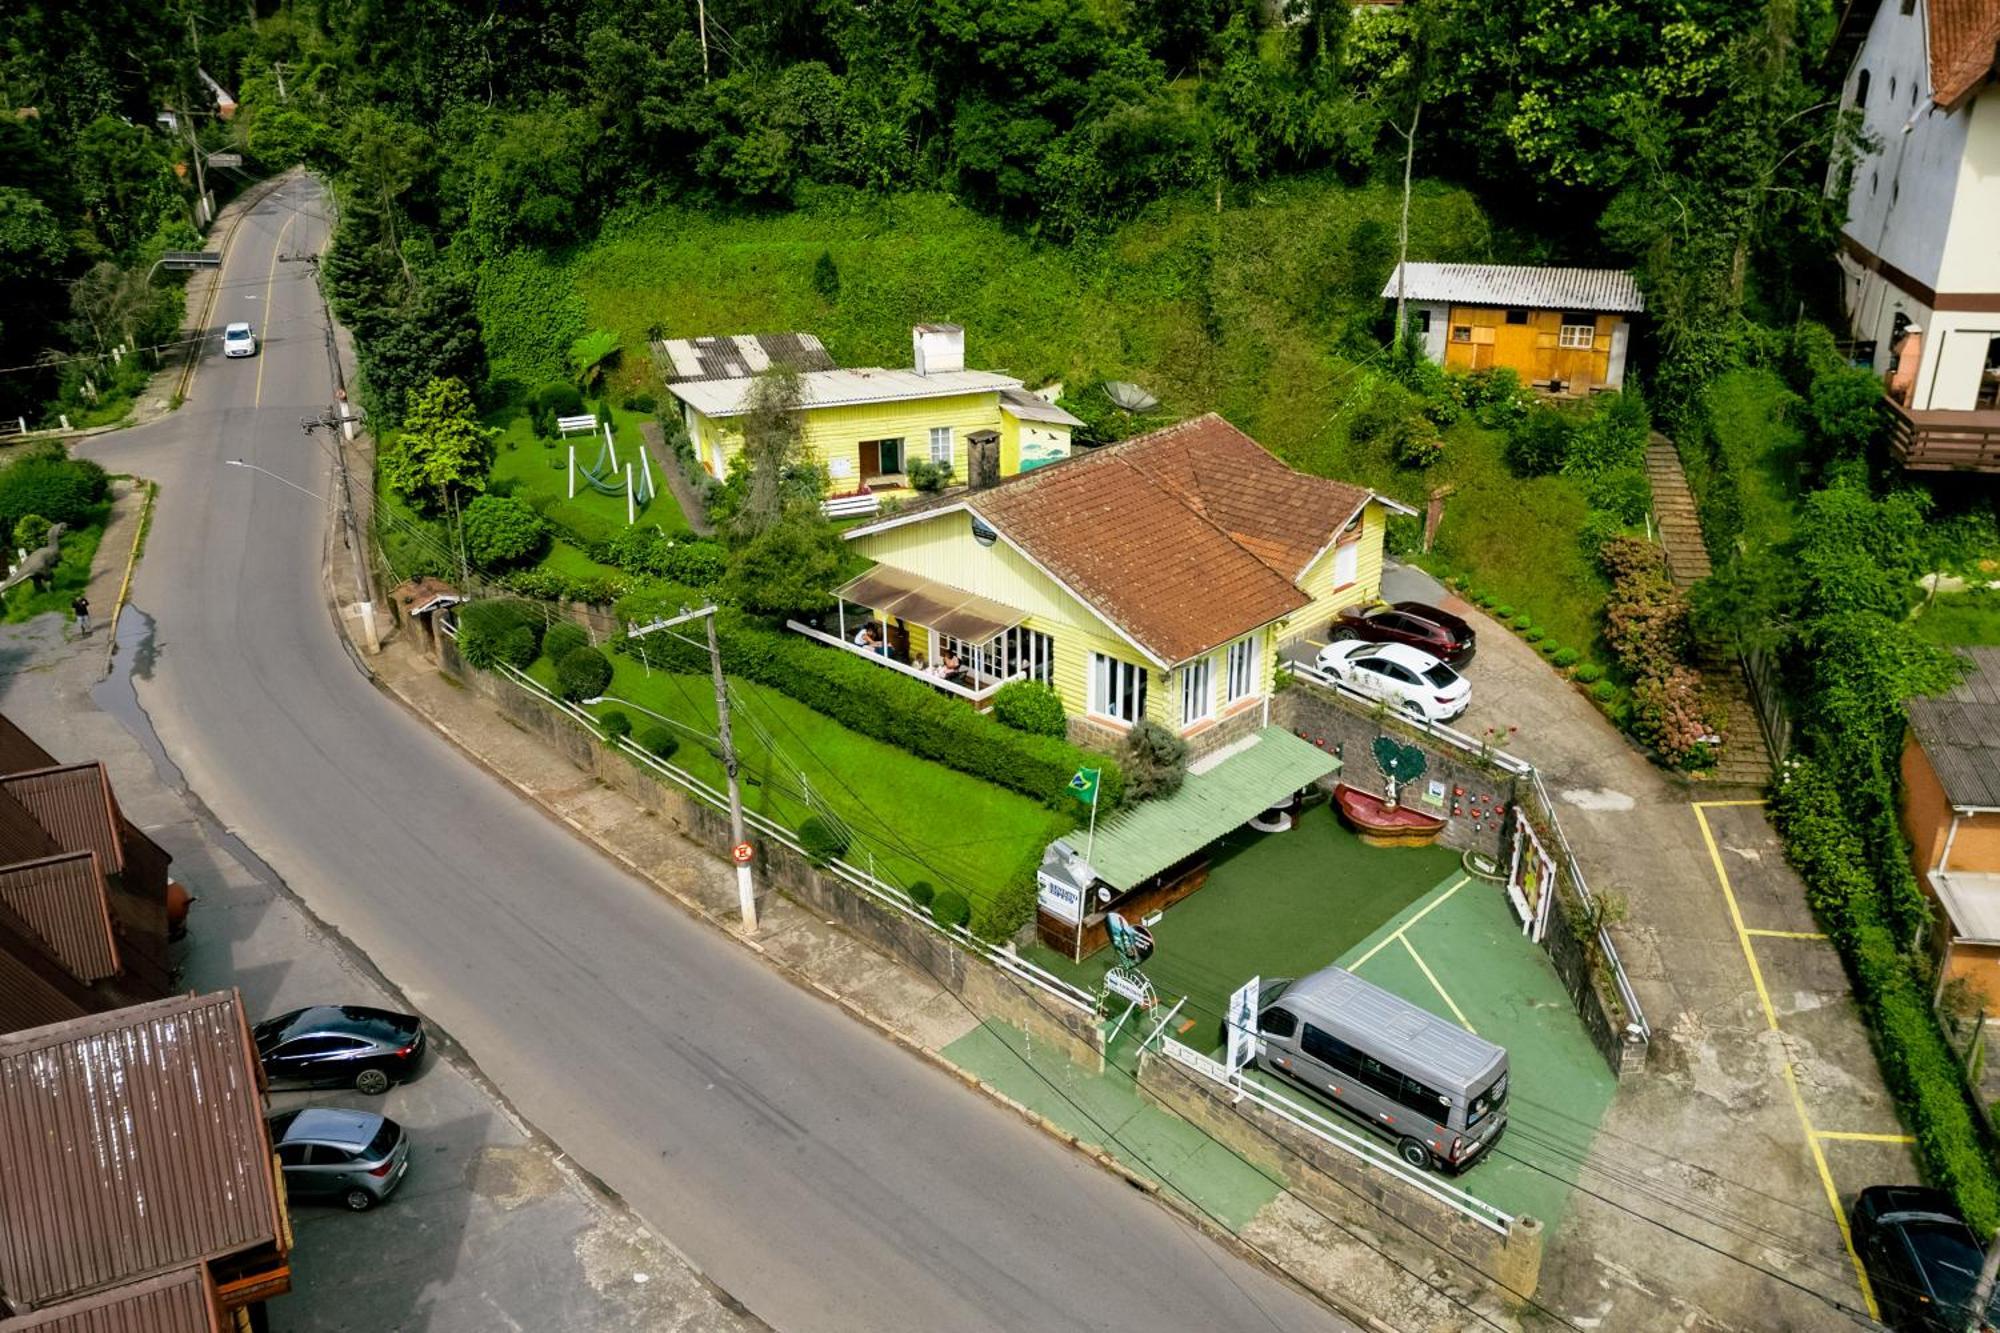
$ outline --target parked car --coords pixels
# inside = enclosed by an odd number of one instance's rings
[[[1421,720],[1436,723],[1449,722],[1464,713],[1471,700],[1470,682],[1436,657],[1406,645],[1352,641],[1328,645],[1316,657],[1318,670],[1333,675],[1360,692],[1380,698]]]
[[[319,1086],[352,1086],[368,1096],[384,1094],[392,1083],[406,1079],[417,1070],[426,1043],[420,1018],[361,1006],[315,1006],[289,1012],[256,1025],[252,1031],[263,1067],[271,1081]]]
[[[409,1138],[397,1122],[369,1112],[333,1108],[313,1107],[283,1111],[266,1121],[290,1198],[337,1198],[353,1211],[364,1211],[387,1198],[401,1182],[409,1163]]]
[[[1915,1186],[1873,1186],[1861,1190],[1852,1213],[1852,1236],[1887,1325],[1904,1333],[1961,1333],[1968,1327],[1969,1303],[1984,1256],[1984,1246],[1945,1191]],[[1994,1296],[1976,1327],[1986,1333],[2000,1329],[2000,1294]]]
[[[223,348],[225,356],[231,358],[253,356],[257,350],[257,341],[250,324],[246,322],[236,322],[226,326],[223,336]]]
[[[1462,668],[1476,653],[1476,637],[1473,628],[1461,618],[1424,603],[1409,601],[1368,609],[1357,607],[1342,612],[1328,630],[1331,642],[1358,640],[1377,643],[1401,643],[1431,654],[1455,668]]]

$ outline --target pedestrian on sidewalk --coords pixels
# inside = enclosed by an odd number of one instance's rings
[[[88,637],[91,633],[90,607],[86,596],[79,592],[70,606],[76,618],[77,627],[81,636]]]

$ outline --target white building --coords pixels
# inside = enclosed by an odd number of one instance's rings
[[[1842,107],[1860,108],[1872,147],[1855,165],[1840,253],[1850,327],[1863,355],[1888,379],[1897,422],[1896,452],[1908,468],[2000,468],[2000,261],[2000,92],[1994,81],[2000,49],[2000,0],[1853,0],[1843,21],[1843,36],[1860,44],[1843,89]]]

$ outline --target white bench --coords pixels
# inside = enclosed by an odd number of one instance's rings
[[[872,492],[831,497],[822,501],[821,508],[826,517],[833,519],[874,516],[880,512],[880,497]]]
[[[598,420],[594,413],[575,416],[558,417],[556,423],[560,437],[572,433],[596,432]]]

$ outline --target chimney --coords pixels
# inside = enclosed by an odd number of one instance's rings
[[[964,367],[964,328],[953,324],[921,324],[913,327],[913,360],[916,373],[922,375],[962,371]]]

